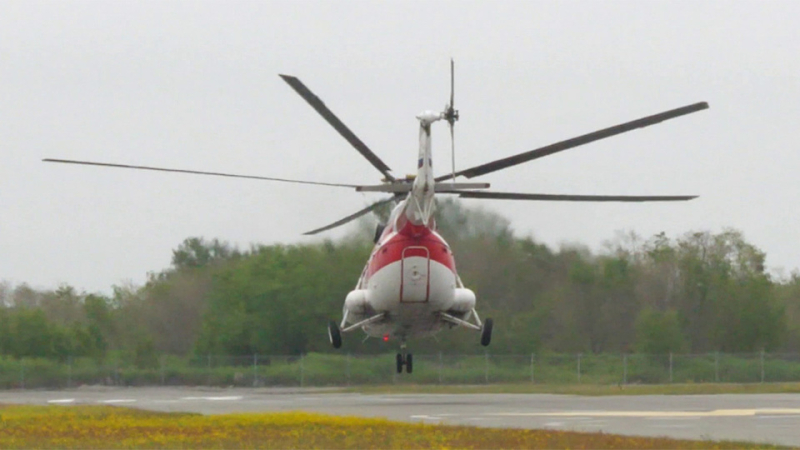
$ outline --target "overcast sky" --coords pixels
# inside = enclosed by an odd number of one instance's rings
[[[735,228],[768,254],[768,266],[789,272],[800,265],[800,2],[691,1],[453,2],[306,1],[292,2],[0,1],[0,279],[47,289],[66,282],[84,290],[108,292],[113,284],[145,281],[147,272],[168,267],[172,249],[189,236],[217,237],[235,244],[313,242],[300,233],[342,218],[381,196],[334,188],[41,163],[42,157],[80,159],[348,183],[377,184],[381,175],[276,75],[281,72],[298,76],[399,175],[416,171],[418,111],[443,108],[449,93],[449,57],[456,59],[457,167],[465,168],[640,117],[700,101],[710,102],[711,109],[571,150],[484,177],[498,191],[582,194],[699,194],[699,200],[673,204],[587,204],[465,200],[508,216],[515,231],[555,246],[576,241],[597,249],[618,230],[633,230],[642,235]],[[434,126],[434,165],[441,173],[451,170],[446,126]],[[322,236],[335,238],[348,230],[338,230]]]

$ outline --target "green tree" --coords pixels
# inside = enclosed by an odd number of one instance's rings
[[[16,357],[49,357],[54,356],[55,352],[53,347],[54,337],[53,330],[44,313],[41,309],[18,309],[10,317],[11,342],[10,353]]]
[[[183,242],[177,249],[173,250],[172,264],[176,269],[191,268],[197,268],[206,266],[212,263],[240,257],[241,253],[230,245],[217,239],[206,241],[204,238],[192,237],[184,240]]]
[[[635,322],[636,336],[635,348],[638,352],[656,355],[663,355],[671,352],[674,353],[685,351],[686,346],[679,319],[676,311],[668,311],[664,312],[655,310],[650,308],[646,308],[640,312]]]
[[[11,321],[8,307],[0,306],[0,355],[8,354],[12,352],[13,332],[11,328]]]

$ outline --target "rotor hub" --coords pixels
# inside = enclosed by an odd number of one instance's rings
[[[454,109],[452,106],[448,106],[444,113],[443,112],[443,117],[448,123],[452,125],[457,121],[459,120],[459,111]]]

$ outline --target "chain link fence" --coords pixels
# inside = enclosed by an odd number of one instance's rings
[[[430,384],[469,385],[499,383],[584,384],[616,385],[631,384],[800,382],[800,354],[761,353],[729,354],[724,353],[647,355],[643,354],[557,354],[497,355],[488,353],[475,355],[429,354],[414,354],[413,374],[396,374],[395,355],[318,354],[298,355],[258,355],[236,356],[206,355],[187,357],[164,356],[134,363],[120,358],[109,357],[101,361],[88,358],[68,358],[62,361],[0,357],[0,389],[73,388],[86,385],[129,386],[229,386],[250,387],[295,386],[350,386],[392,384]]]

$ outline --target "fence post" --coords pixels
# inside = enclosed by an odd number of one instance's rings
[[[20,358],[20,387],[21,389],[25,389],[24,367],[24,363],[22,358]]]
[[[442,375],[443,364],[442,359],[442,352],[440,351],[438,357],[439,355],[439,368],[438,372],[439,384],[442,384],[443,380]]]
[[[254,375],[253,382],[253,387],[257,387],[258,385],[258,355],[254,353],[253,358],[253,377]]]
[[[489,368],[489,359],[488,350],[485,350],[485,362],[484,366],[485,372],[485,383],[488,384],[489,382],[489,372],[488,374]]]
[[[627,383],[627,355],[625,352],[623,355],[623,384],[626,385]]]
[[[673,383],[673,354],[671,351],[669,354],[669,382],[672,383]]]
[[[760,355],[760,359],[761,377],[760,382],[763,384],[765,380],[765,352],[763,348],[762,349]]]
[[[578,353],[577,358],[577,378],[579,384],[581,381],[581,358],[582,354],[580,353]]]
[[[165,384],[165,361],[166,355],[162,354],[159,359],[160,382],[163,387]]]
[[[719,353],[717,350],[715,353],[715,382],[719,382]]]
[[[535,354],[533,353],[531,353],[530,363],[530,367],[531,383],[535,383],[534,372],[534,358]]]
[[[72,355],[68,356],[68,365],[67,369],[68,373],[67,388],[71,388],[72,382]]]
[[[300,387],[304,387],[304,356],[302,353],[300,356]]]

